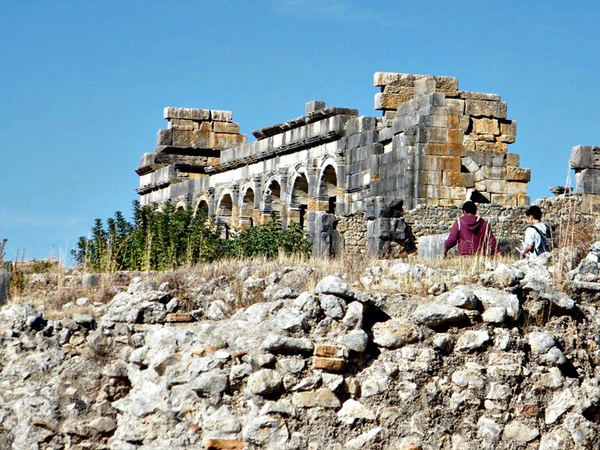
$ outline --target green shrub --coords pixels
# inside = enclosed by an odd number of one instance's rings
[[[214,217],[210,217],[205,209],[201,209],[195,214],[189,210],[177,208],[171,203],[159,206],[141,206],[136,200],[133,205],[133,224],[127,221],[120,212],[116,212],[113,218],[106,219],[106,227],[101,219],[97,219],[88,237],[79,237],[76,248],[70,252],[75,262],[88,270],[101,272],[120,270],[166,270],[182,266],[214,261],[224,257],[234,258],[261,256],[273,259],[281,252],[291,254],[310,255],[311,245],[303,229],[296,223],[291,223],[286,230],[282,230],[280,224],[276,218],[266,224],[251,228],[233,235],[230,239],[222,239],[222,227],[215,223]]]

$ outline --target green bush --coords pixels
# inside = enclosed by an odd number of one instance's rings
[[[266,224],[251,228],[233,235],[230,239],[222,239],[222,228],[203,208],[195,214],[189,210],[176,208],[170,203],[160,206],[141,206],[136,200],[133,205],[133,224],[127,221],[120,212],[116,212],[113,218],[106,219],[106,227],[101,219],[96,219],[89,236],[79,238],[76,247],[71,253],[75,262],[88,270],[97,271],[134,270],[163,270],[205,262],[210,262],[222,258],[235,258],[261,256],[274,259],[279,253],[310,255],[311,245],[305,233],[298,223],[291,223],[286,230],[282,230],[280,224],[276,218]]]

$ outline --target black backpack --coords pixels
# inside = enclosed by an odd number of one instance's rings
[[[534,249],[536,255],[539,255],[543,253],[552,251],[553,247],[551,233],[549,228],[547,225],[547,230],[546,234],[542,233],[536,226],[531,225],[526,228],[531,228],[535,229],[540,236],[541,240],[539,245]]]

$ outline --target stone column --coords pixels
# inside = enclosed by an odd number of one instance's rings
[[[11,276],[8,271],[4,269],[0,269],[0,306],[5,304],[8,298],[9,292],[10,282]]]

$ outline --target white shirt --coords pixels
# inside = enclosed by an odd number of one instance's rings
[[[541,243],[541,237],[539,233],[534,229],[530,226],[536,227],[542,234],[547,235],[547,227],[545,223],[539,222],[541,223],[531,225],[526,228],[525,233],[524,241],[525,246],[532,245],[532,249],[531,254],[535,255],[536,254],[535,250],[538,248]]]

